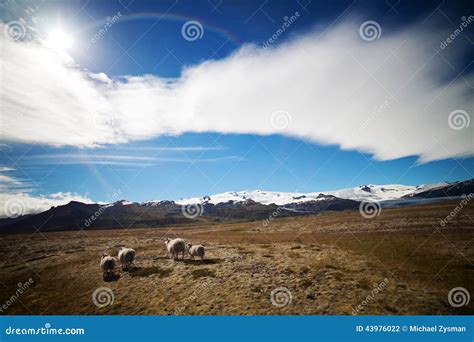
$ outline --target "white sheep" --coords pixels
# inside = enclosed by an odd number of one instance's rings
[[[121,263],[122,270],[129,266],[129,265],[133,263],[136,254],[135,250],[131,248],[121,247],[121,248],[118,253],[118,257]]]
[[[182,253],[182,257],[184,260],[184,256],[186,248],[185,242],[183,239],[179,238],[171,239],[167,238],[164,243],[170,255],[174,260],[178,259],[179,253]]]
[[[116,265],[116,259],[108,254],[103,252],[100,263],[100,267],[103,273],[104,277],[108,275],[114,274],[113,273],[114,269]]]
[[[202,262],[204,257],[205,251],[205,249],[203,245],[197,245],[193,246],[193,245],[189,243],[187,246],[188,248],[188,252],[193,261],[195,256],[201,258],[201,260]]]

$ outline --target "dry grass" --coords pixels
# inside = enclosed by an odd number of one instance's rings
[[[15,293],[19,282],[24,283],[31,277],[36,282],[6,309],[3,314],[261,314],[349,314],[386,278],[388,284],[362,307],[359,314],[473,314],[473,304],[457,309],[448,305],[447,294],[451,288],[463,286],[474,296],[474,252],[472,247],[474,211],[472,205],[465,208],[450,225],[440,229],[437,224],[457,205],[456,201],[441,204],[400,209],[384,210],[378,218],[372,220],[364,219],[356,212],[331,213],[315,216],[275,220],[265,227],[261,222],[175,228],[51,233],[0,237],[0,258],[3,262],[0,273],[0,304],[4,303]],[[105,250],[115,255],[122,244],[137,250],[135,266],[126,271],[117,270],[115,278],[103,280],[98,266],[100,254]],[[194,243],[205,243],[207,260],[170,261],[161,240],[166,236],[180,236]],[[92,293],[98,287],[109,287],[115,296],[113,304],[102,308],[95,307],[91,299]],[[270,302],[271,291],[284,286],[291,292],[291,304],[280,308]]]

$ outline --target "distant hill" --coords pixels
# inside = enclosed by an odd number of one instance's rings
[[[430,198],[453,197],[457,197],[474,193],[474,179],[469,180],[451,183],[446,183],[439,186],[432,187],[423,191],[419,191],[415,193],[404,196],[403,198]]]
[[[324,193],[299,193],[269,192],[258,190],[251,191],[231,192],[176,201],[151,201],[143,203],[133,203],[124,200],[107,204],[87,204],[73,201],[65,205],[53,207],[44,212],[13,218],[0,219],[0,232],[5,234],[18,233],[75,230],[157,227],[196,223],[213,224],[225,222],[260,220],[283,217],[317,214],[326,211],[338,211],[358,209],[361,201],[377,201],[383,203],[397,202],[398,206],[417,204],[424,199],[432,201],[454,198],[474,192],[474,179],[464,181],[414,186],[394,185],[364,185],[354,188],[331,191]]]
[[[142,203],[129,203],[121,201],[105,205],[71,202],[65,205],[52,208],[39,214],[23,216],[15,219],[6,219],[0,220],[0,233],[22,233],[38,231],[44,232],[55,231],[121,228],[136,228],[198,223],[207,223],[211,224],[223,222],[232,222],[246,220],[261,220],[271,217],[279,217],[298,216],[318,213],[327,210],[344,210],[358,208],[359,202],[334,197],[333,195],[326,199],[298,204],[291,204],[287,207],[273,204],[266,205],[250,200],[239,202],[230,202],[214,204],[206,202],[186,205],[179,205],[172,201],[166,201]]]

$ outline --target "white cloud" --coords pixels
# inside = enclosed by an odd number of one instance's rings
[[[0,166],[0,187],[0,191],[5,192],[27,192],[31,189],[28,189],[29,183],[10,175],[1,174],[3,172],[11,172],[17,170],[14,168],[4,166]]]
[[[39,213],[47,210],[54,206],[64,205],[72,201],[77,201],[85,203],[93,203],[89,198],[73,193],[65,193],[61,192],[59,193],[51,194],[47,196],[33,196],[29,194],[21,193],[14,194],[6,193],[0,194],[0,218],[15,217],[22,215]]]
[[[96,74],[92,73],[86,73],[86,75],[91,79],[100,82],[108,84],[112,84],[112,80],[104,73],[100,73]]]
[[[0,67],[4,70],[0,94],[3,129],[3,140],[54,145],[71,145],[87,147],[145,139],[164,134],[179,134],[185,132],[207,132],[267,134],[282,134],[324,144],[336,144],[345,149],[353,149],[373,154],[376,159],[384,160],[416,155],[423,161],[473,155],[473,124],[461,130],[454,130],[448,124],[448,114],[457,109],[472,111],[474,98],[469,95],[470,87],[466,82],[474,83],[473,77],[464,75],[447,84],[438,83],[451,67],[432,49],[440,44],[434,32],[414,27],[388,35],[385,29],[380,39],[368,42],[359,37],[359,24],[347,22],[333,28],[322,37],[313,32],[273,49],[264,50],[248,44],[226,59],[205,62],[185,69],[179,79],[171,80],[149,75],[138,77],[125,77],[126,82],[113,80],[101,73],[92,80],[89,72],[81,70],[70,61],[34,42],[17,43],[1,38]],[[291,118],[289,127],[272,124],[272,114],[277,111],[288,112]],[[453,64],[457,57],[455,48],[442,52]],[[387,102],[383,110],[376,109]]]
[[[230,155],[228,156],[213,157],[213,158],[199,156],[169,157],[160,157],[149,155],[124,155],[102,154],[78,154],[65,153],[61,154],[45,154],[29,156],[28,160],[30,165],[45,165],[49,164],[56,165],[111,165],[122,166],[143,167],[157,165],[161,163],[166,163],[170,162],[175,163],[187,163],[192,162],[194,163],[245,160],[243,157]]]

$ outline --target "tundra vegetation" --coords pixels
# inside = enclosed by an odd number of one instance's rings
[[[160,228],[91,230],[7,235],[0,236],[2,266],[0,270],[0,305],[15,294],[19,284],[33,278],[33,284],[0,314],[157,314],[210,315],[227,314],[236,315],[259,314],[359,314],[474,314],[474,302],[456,309],[448,303],[448,292],[455,287],[464,287],[474,296],[474,247],[474,206],[471,200],[444,227],[439,224],[460,202],[448,201],[441,203],[383,210],[375,219],[362,218],[358,210],[327,212],[319,215],[277,218],[264,225],[262,220],[209,225],[205,223],[186,226]],[[136,250],[133,267],[125,271],[115,267],[116,278],[104,280],[97,262],[103,251],[116,258],[122,245]],[[191,259],[187,252],[184,259],[172,260],[163,240],[177,236],[192,244],[204,243],[206,250],[204,261]],[[91,294],[99,287],[111,288],[114,295],[113,304],[99,308],[92,303]],[[272,305],[270,294],[279,287],[292,294],[288,305]]]

